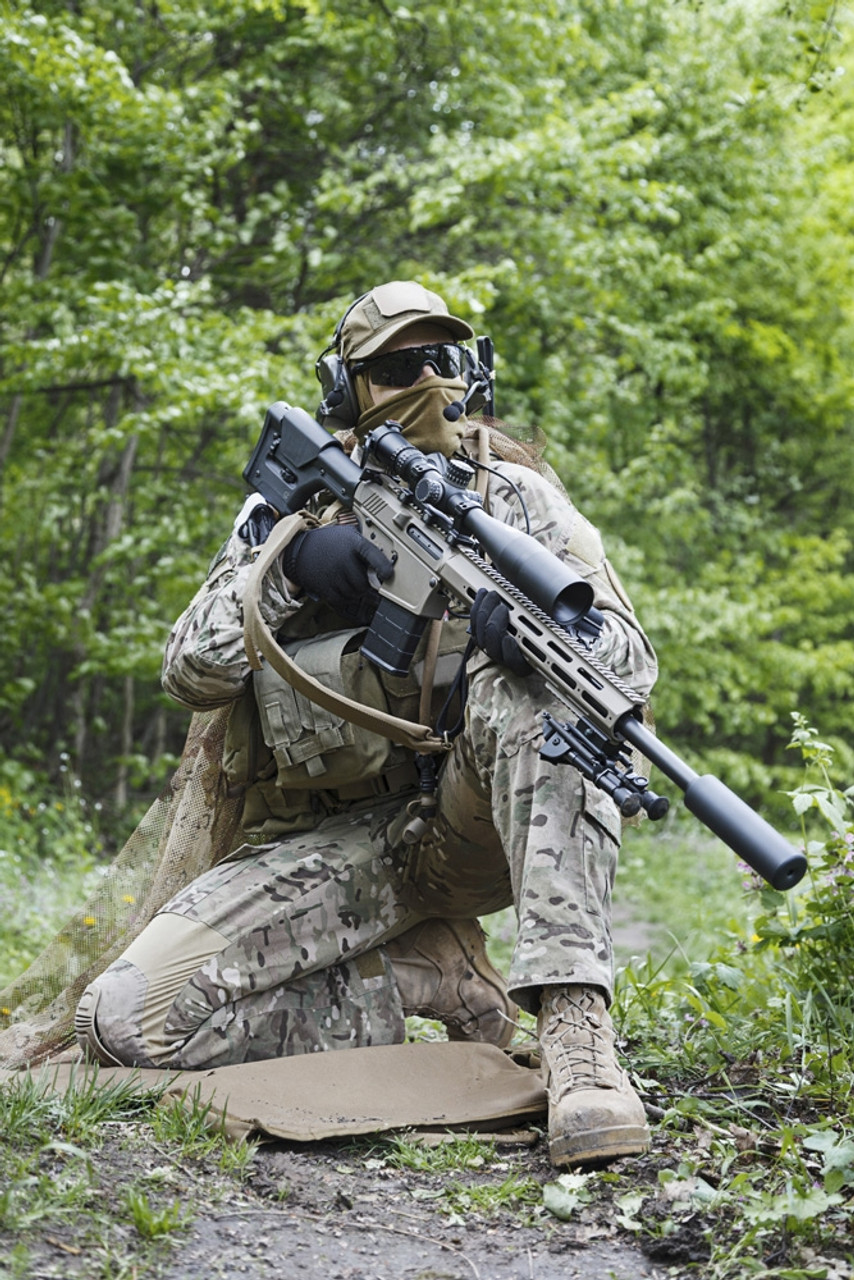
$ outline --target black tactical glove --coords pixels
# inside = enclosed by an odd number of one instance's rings
[[[367,576],[372,572],[380,582],[387,580],[395,570],[392,562],[351,524],[329,524],[299,533],[283,551],[282,564],[286,576],[314,598],[323,601],[343,617],[361,626],[368,626],[379,603],[379,594]]]
[[[477,593],[471,607],[469,629],[477,644],[494,662],[506,667],[519,677],[531,674],[532,669],[525,658],[517,641],[509,632],[509,609],[496,591],[481,588]]]

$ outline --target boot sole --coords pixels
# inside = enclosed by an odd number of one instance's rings
[[[651,1139],[649,1131],[645,1126],[629,1126],[606,1129],[597,1129],[548,1140],[551,1163],[556,1166],[606,1163],[624,1156],[641,1155],[649,1149]]]

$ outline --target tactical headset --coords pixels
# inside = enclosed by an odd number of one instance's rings
[[[365,293],[352,302],[337,324],[331,342],[316,360],[315,371],[322,388],[323,398],[316,412],[317,420],[329,431],[354,429],[361,413],[355,387],[347,365],[339,354],[343,328],[350,313],[369,293]],[[465,394],[445,410],[445,417],[454,420],[469,410],[473,412],[485,407],[487,414],[493,414],[493,346],[490,338],[477,338],[477,357],[462,343],[466,356],[466,365],[463,375],[466,386]],[[436,323],[441,325],[441,319],[437,318]]]

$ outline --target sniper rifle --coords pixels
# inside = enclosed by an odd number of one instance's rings
[[[326,489],[359,518],[362,535],[374,542],[394,564],[394,574],[379,587],[381,600],[360,650],[369,660],[397,676],[406,673],[428,620],[443,617],[449,608],[469,609],[480,588],[497,591],[509,610],[511,631],[530,666],[542,675],[556,707],[543,710],[543,759],[569,764],[613,798],[624,817],[644,809],[653,820],[663,818],[670,802],[650,790],[646,778],[634,771],[629,748],[634,747],[683,791],[686,808],[777,890],[797,885],[806,870],[806,857],[714,775],[697,773],[643,724],[644,699],[595,658],[594,641],[602,615],[592,608],[592,587],[528,534],[496,520],[484,510],[480,496],[469,487],[475,471],[466,461],[426,455],[406,441],[398,424],[389,421],[370,432],[363,444],[364,466],[354,463],[337,440],[305,411],[278,401],[268,409],[259,440],[243,476],[279,515],[297,514],[314,494]]]

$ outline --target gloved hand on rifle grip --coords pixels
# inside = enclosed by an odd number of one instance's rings
[[[369,625],[379,603],[379,594],[369,577],[372,572],[381,583],[393,574],[394,566],[379,548],[363,537],[352,524],[329,524],[301,532],[291,541],[282,554],[283,570],[287,577],[314,598],[321,600],[342,616],[361,626]]]
[[[509,632],[509,609],[497,592],[481,588],[477,593],[471,607],[469,629],[477,644],[493,661],[507,668],[517,676],[527,676],[533,671],[525,658],[517,641]]]

